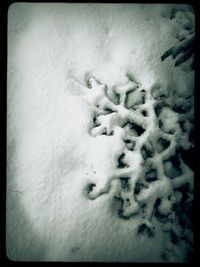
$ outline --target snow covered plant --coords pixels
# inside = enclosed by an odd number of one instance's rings
[[[172,16],[171,18],[173,22],[178,24],[182,26],[183,27],[178,33],[176,37],[178,42],[177,44],[166,51],[161,57],[161,61],[165,60],[167,57],[172,56],[172,57],[175,61],[174,66],[176,67],[183,64],[184,63],[190,61],[192,71],[194,69],[195,55],[195,41],[194,16],[192,12],[186,11],[174,11]]]
[[[194,34],[191,34],[184,40],[180,42],[180,44],[175,47],[173,47],[168,50],[162,55],[161,59],[162,61],[164,60],[171,55],[175,60],[175,67],[181,65],[185,62],[192,58],[191,67],[191,69],[194,69],[195,51],[195,38]]]
[[[179,63],[188,57],[188,48],[194,51],[194,14],[189,6],[184,4],[146,4],[60,3],[15,3],[10,6],[8,14],[8,27],[7,154],[6,229],[6,250],[8,258],[13,261],[94,262],[185,262],[191,259],[193,230],[191,217],[193,198],[193,141],[194,121],[193,106],[194,72],[188,68],[193,55],[183,67],[172,68],[173,60],[169,57],[161,62],[160,56],[171,47],[175,47],[170,52]]]
[[[121,152],[117,151],[115,156],[116,162],[116,167],[112,175],[107,181],[104,187],[99,188],[96,184],[88,184],[86,191],[88,198],[94,201],[105,193],[109,193],[111,187],[116,186],[114,199],[118,204],[118,215],[122,220],[127,220],[135,216],[141,219],[141,223],[138,228],[138,235],[144,234],[150,238],[154,238],[155,233],[155,222],[159,222],[166,237],[166,242],[162,257],[169,261],[176,260],[185,249],[188,254],[191,250],[192,244],[191,206],[193,195],[193,173],[191,163],[186,155],[193,148],[193,140],[192,136],[193,126],[193,110],[190,104],[193,98],[187,99],[179,96],[171,92],[170,95],[162,94],[161,85],[156,83],[148,88],[145,88],[140,84],[132,80],[126,83],[110,88],[96,80],[93,76],[88,79],[88,85],[89,89],[84,97],[93,108],[93,124],[90,130],[90,136],[97,137],[104,134],[108,138],[118,137],[122,141]],[[118,184],[113,185],[112,180],[117,180]]]

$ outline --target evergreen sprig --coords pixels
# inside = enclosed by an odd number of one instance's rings
[[[164,61],[167,57],[172,56],[172,57],[175,61],[174,66],[176,67],[186,62],[190,59],[192,58],[191,67],[193,69],[194,69],[195,51],[195,38],[194,34],[192,34],[186,39],[182,41],[179,45],[175,46],[172,47],[165,52],[161,57],[161,61]]]

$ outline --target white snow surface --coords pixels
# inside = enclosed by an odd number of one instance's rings
[[[117,159],[125,148],[120,127],[115,127],[129,114],[119,107],[120,118],[114,112],[111,119],[103,115],[99,117],[99,123],[104,124],[110,132],[115,131],[114,135],[100,135],[91,131],[96,104],[101,104],[101,100],[104,96],[103,85],[122,95],[135,88],[134,82],[149,93],[152,88],[159,88],[160,96],[164,92],[167,96],[174,91],[182,98],[193,95],[193,71],[185,72],[180,68],[173,68],[173,61],[168,59],[161,64],[160,57],[164,51],[176,43],[175,33],[182,30],[181,15],[179,14],[179,24],[170,19],[171,9],[190,10],[187,5],[125,4],[69,4],[15,3],[10,6],[8,17],[8,83],[7,98],[8,104],[7,119],[7,255],[11,260],[34,261],[151,261],[160,262],[165,261],[161,256],[166,242],[160,223],[155,220],[154,225],[156,236],[152,239],[145,235],[136,235],[138,227],[144,219],[139,216],[123,219],[117,215],[118,205],[114,198],[119,192],[119,180],[115,178]],[[165,194],[160,210],[168,215],[172,204],[167,198],[171,191],[163,179],[162,184],[167,187],[164,193],[159,184],[152,184],[138,196],[138,200],[145,201],[146,194],[154,188],[155,194]],[[172,126],[180,131],[177,125],[179,117],[176,113],[166,109],[159,117],[165,121],[164,128],[168,132]],[[142,167],[140,154],[127,151],[125,161],[129,165],[135,162],[133,173],[139,174]],[[89,184],[95,184],[94,192],[102,192],[98,197],[88,198],[86,189]],[[88,88],[87,79],[92,76],[103,86]],[[142,98],[134,90],[128,105],[135,104]],[[177,253],[176,261],[184,261],[184,252]],[[132,208],[126,212],[133,212],[137,209],[135,199]],[[146,105],[148,111],[153,103],[152,98]],[[191,171],[187,169],[188,178],[192,176]],[[145,120],[140,121],[138,116],[138,123],[144,124]],[[181,181],[189,181],[183,176]],[[153,202],[154,197],[148,198]],[[179,179],[173,183],[179,183]]]

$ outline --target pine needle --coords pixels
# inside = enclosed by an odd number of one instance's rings
[[[172,47],[164,53],[161,57],[161,61],[163,61],[168,57],[173,54],[174,47]]]
[[[194,54],[194,48],[190,47],[191,48],[187,48],[189,49],[184,53],[176,60],[174,66],[175,64],[175,68],[176,67],[188,61]]]

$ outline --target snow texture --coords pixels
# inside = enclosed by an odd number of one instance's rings
[[[67,4],[15,3],[10,6],[8,22],[8,76],[7,147],[7,228],[6,237],[7,255],[13,261],[70,261],[133,262],[183,262],[188,261],[192,252],[192,234],[191,211],[193,196],[193,163],[191,157],[194,145],[193,135],[194,121],[193,106],[194,72],[186,66],[175,68],[171,59],[161,62],[160,58],[164,51],[194,34],[194,12],[190,6],[174,4]]]

